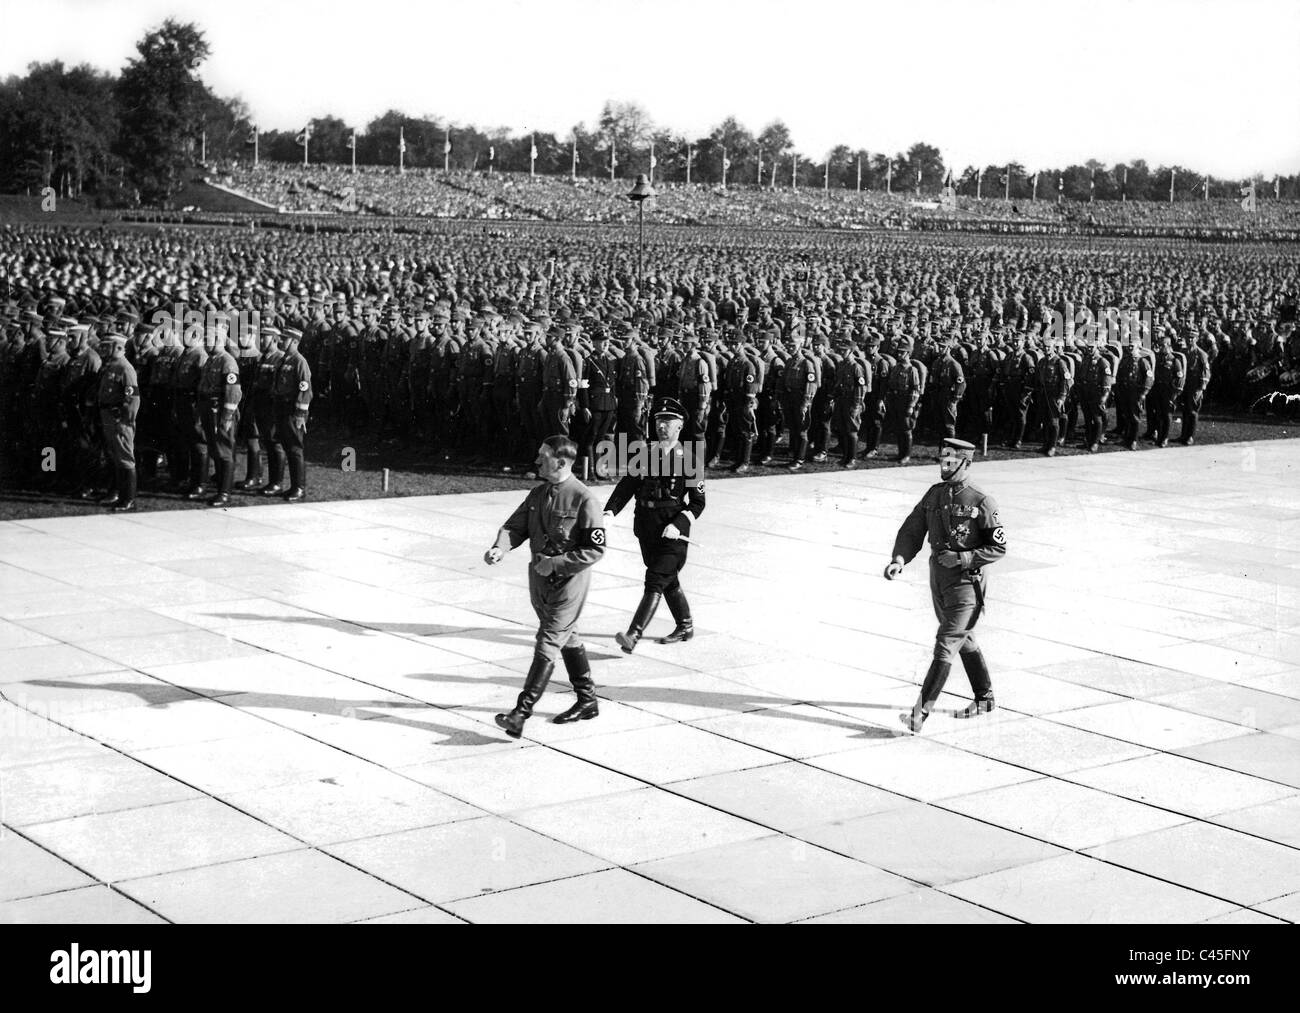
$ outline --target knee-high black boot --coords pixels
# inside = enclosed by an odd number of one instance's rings
[[[114,513],[130,512],[136,509],[135,499],[137,492],[137,471],[133,469],[123,469],[119,472],[118,481],[118,490],[119,501],[112,509]]]
[[[495,720],[499,727],[503,728],[510,737],[519,738],[525,722],[531,715],[534,707],[544,692],[554,668],[554,662],[535,654],[522,691],[513,710],[507,714],[496,714]]]
[[[977,650],[969,653],[961,652],[960,657],[971,685],[974,698],[973,702],[954,716],[961,718],[970,718],[993,710],[995,705],[990,673],[981,651]]]
[[[694,637],[693,622],[688,601],[679,587],[671,591],[665,591],[663,596],[675,621],[675,627],[672,632],[658,641],[661,645],[688,641]]]
[[[749,470],[749,460],[754,444],[754,440],[744,439],[738,440],[738,452],[736,461],[731,470],[734,473],[743,473]]]
[[[626,633],[617,633],[615,639],[625,653],[632,653],[640,639],[645,628],[653,617],[659,605],[662,596],[660,592],[647,591],[643,592],[642,598]]]
[[[950,663],[933,660],[930,665],[916,703],[910,715],[902,719],[911,731],[919,733],[926,718],[932,711],[945,685],[951,667]]]
[[[598,706],[594,683],[590,675],[590,668],[584,645],[575,647],[564,648],[561,653],[569,679],[575,691],[577,700],[569,709],[553,718],[553,723],[562,724],[595,718],[598,714]]]

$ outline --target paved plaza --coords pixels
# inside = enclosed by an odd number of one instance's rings
[[[922,555],[892,584],[880,577],[900,521],[938,474],[937,466],[712,482],[684,576],[700,632],[691,643],[620,653],[613,641],[640,597],[641,564],[628,510],[616,520],[581,623],[601,698],[599,719],[560,727],[547,720],[573,702],[561,667],[521,741],[508,740],[492,721],[518,694],[533,651],[523,549],[489,570],[481,555],[523,492],[5,522],[0,540],[0,922],[44,922],[1275,922],[1300,920],[1300,440],[976,464],[972,478],[999,501],[1010,552],[989,570],[990,606],[977,631],[993,672],[999,709],[971,722],[950,716],[969,699],[960,665],[922,736],[901,727],[929,661],[935,626]],[[672,627],[664,608],[648,634]]]

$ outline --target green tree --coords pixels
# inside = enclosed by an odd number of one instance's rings
[[[194,127],[199,121],[199,108],[204,90],[195,72],[211,51],[200,29],[193,24],[167,19],[161,27],[147,33],[137,45],[138,57],[130,59],[118,82],[117,95],[121,113],[121,131],[117,148],[145,202],[164,202],[183,185],[186,166],[193,156],[195,141]]]

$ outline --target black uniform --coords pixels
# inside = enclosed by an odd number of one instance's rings
[[[686,457],[679,442],[665,451],[660,444],[655,444],[649,474],[641,475],[630,474],[620,480],[606,503],[605,511],[616,515],[635,496],[634,533],[638,539],[646,569],[643,598],[627,634],[633,646],[657,609],[661,597],[666,599],[677,626],[672,637],[664,642],[687,639],[693,634],[692,620],[687,600],[681,588],[679,575],[686,562],[689,546],[685,538],[670,539],[662,536],[666,527],[672,525],[684,536],[689,537],[693,520],[701,515],[705,506],[705,486],[703,478],[693,479],[686,474]]]

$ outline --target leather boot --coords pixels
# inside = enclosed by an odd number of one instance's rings
[[[749,460],[754,444],[754,440],[741,440],[739,443],[739,452],[737,456],[736,462],[730,470],[734,473],[743,473],[749,471]]]
[[[535,654],[523,688],[518,698],[514,709],[507,714],[495,714],[495,722],[512,738],[520,738],[526,720],[531,716],[534,707],[544,692],[554,668],[554,662]]]
[[[122,470],[119,479],[118,491],[119,501],[112,509],[114,513],[131,512],[135,510],[135,502],[137,487],[137,473],[134,469]]]
[[[915,733],[920,731],[923,723],[932,711],[941,693],[948,677],[951,664],[932,659],[916,703],[910,715],[905,715],[901,719],[908,728]]]
[[[616,634],[615,638],[624,653],[632,653],[640,639],[645,628],[653,617],[659,605],[662,596],[660,592],[645,591],[630,624],[627,632]]]
[[[995,706],[990,674],[981,651],[967,653],[961,653],[960,657],[971,685],[974,698],[973,702],[954,716],[960,718],[972,718],[978,715],[992,711]]]
[[[119,470],[114,476],[114,488],[107,494],[97,501],[100,506],[112,508],[117,506],[121,501],[121,474]]]
[[[678,588],[672,591],[666,591],[663,596],[675,621],[675,627],[672,632],[658,641],[661,645],[688,641],[694,637],[693,622],[688,602],[682,590]]]
[[[597,717],[599,712],[594,683],[591,677],[589,664],[584,646],[564,648],[561,652],[568,676],[577,698],[575,703],[567,710],[553,718],[553,723],[564,724]]]

